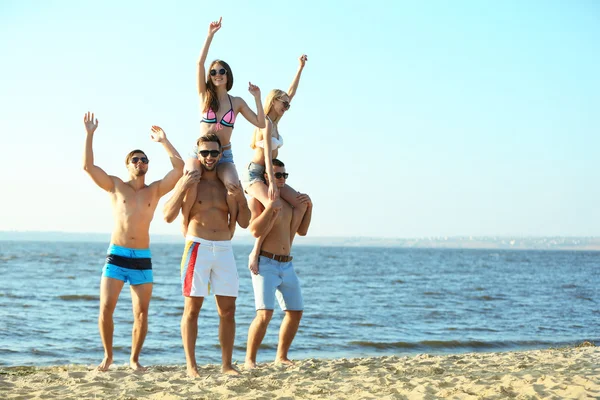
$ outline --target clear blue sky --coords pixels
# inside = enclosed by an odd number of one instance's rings
[[[600,1],[461,1],[453,2],[351,1],[334,7],[332,2],[252,2],[32,1],[0,0],[0,109],[2,190],[0,212],[0,230],[54,230],[76,232],[110,232],[112,225],[109,197],[90,180],[81,168],[85,133],[81,117],[90,109],[101,121],[95,139],[96,162],[109,173],[125,177],[124,155],[133,148],[143,148],[151,159],[149,182],[164,176],[170,165],[162,147],[149,139],[149,126],[161,125],[177,149],[187,156],[199,132],[199,107],[195,85],[195,64],[210,22],[223,16],[223,27],[214,38],[208,59],[221,58],[230,63],[236,80],[231,93],[251,101],[247,81],[260,85],[264,97],[271,88],[287,89],[297,67],[297,57],[304,52],[310,56],[291,110],[279,124],[285,145],[280,152],[294,188],[311,194],[315,207],[310,235],[409,237],[456,235],[600,235],[600,198],[598,165],[600,141]],[[251,158],[251,127],[240,115],[232,139],[236,164],[240,172]],[[163,223],[159,204],[151,232],[178,234],[178,226]]]

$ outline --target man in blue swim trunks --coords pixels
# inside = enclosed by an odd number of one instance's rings
[[[140,150],[133,150],[127,156],[125,161],[128,172],[128,179],[124,181],[117,177],[109,175],[94,163],[92,141],[98,122],[90,112],[83,117],[87,133],[85,147],[83,168],[97,185],[109,193],[111,200],[115,224],[102,276],[100,290],[100,310],[98,324],[105,353],[104,358],[97,369],[106,372],[113,361],[113,314],[119,296],[125,282],[129,282],[130,286],[134,318],[130,367],[135,370],[146,370],[139,364],[139,357],[148,327],[148,308],[152,292],[153,280],[151,257],[149,246],[149,228],[159,199],[173,189],[182,174],[184,163],[179,154],[168,140],[164,131],[159,126],[153,126],[151,137],[153,141],[162,144],[170,158],[173,168],[164,178],[148,185],[144,182],[149,160],[146,154]]]
[[[269,231],[261,247],[258,266],[251,265],[252,278],[255,300],[256,316],[249,328],[245,368],[252,369],[256,367],[256,358],[258,350],[266,333],[268,325],[272,317],[276,298],[285,315],[280,327],[279,340],[275,362],[287,365],[294,364],[288,357],[288,352],[299,326],[303,311],[303,301],[299,280],[294,270],[290,254],[293,239],[296,233],[302,236],[306,235],[311,221],[312,211],[312,202],[308,195],[302,194],[297,198],[303,206],[294,208],[283,199],[279,199],[281,207],[271,201],[265,207],[257,200],[251,197],[249,204],[251,219],[249,228],[253,236],[257,238],[263,236],[265,232]],[[283,162],[277,159],[273,159],[273,166],[276,185],[280,188],[286,185],[287,174]],[[298,221],[294,227],[292,221]]]

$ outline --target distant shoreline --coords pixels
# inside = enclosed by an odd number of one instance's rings
[[[424,249],[469,249],[492,250],[552,250],[575,251],[600,251],[600,237],[562,237],[556,236],[550,237],[470,236],[411,238],[342,237],[308,237],[297,237],[295,244],[299,246],[371,247],[407,248]],[[110,233],[62,232],[52,231],[45,232],[39,231],[0,231],[0,242],[13,241],[81,242],[99,242],[108,243],[110,239]],[[183,243],[183,238],[179,235],[151,234],[152,244]],[[248,235],[236,235],[233,240],[233,244],[240,245],[252,245],[254,239]]]

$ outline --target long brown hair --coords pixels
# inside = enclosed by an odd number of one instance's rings
[[[203,112],[207,112],[211,108],[216,114],[219,109],[219,100],[217,95],[216,88],[213,84],[210,75],[210,71],[215,64],[221,64],[226,71],[227,80],[226,89],[228,91],[232,88],[234,79],[231,69],[228,63],[222,60],[217,59],[211,63],[207,73],[206,88],[207,88],[206,93],[204,100],[204,105]]]

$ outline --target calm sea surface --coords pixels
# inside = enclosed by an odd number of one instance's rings
[[[600,343],[600,252],[476,250],[430,250],[420,249],[296,246],[293,251],[295,268],[301,280],[306,309],[289,356],[298,359],[317,357],[323,358],[422,353],[440,353],[544,348],[574,344],[587,340]],[[78,364],[97,364],[104,356],[97,326],[100,277],[108,243],[22,242],[0,242],[0,366]],[[183,244],[154,244],[152,248],[155,283],[149,316],[149,331],[141,357],[142,364],[184,364],[179,325],[183,307],[179,274]],[[237,328],[234,361],[243,362],[248,328],[254,314],[251,278],[245,264],[251,246],[234,246],[241,282],[236,314]],[[218,318],[213,297],[206,299],[199,321],[199,334],[196,353],[199,363],[220,363],[217,332]],[[130,293],[126,284],[115,312],[115,364],[127,363],[130,351],[132,320]],[[276,311],[258,356],[258,362],[273,360],[282,313]]]

